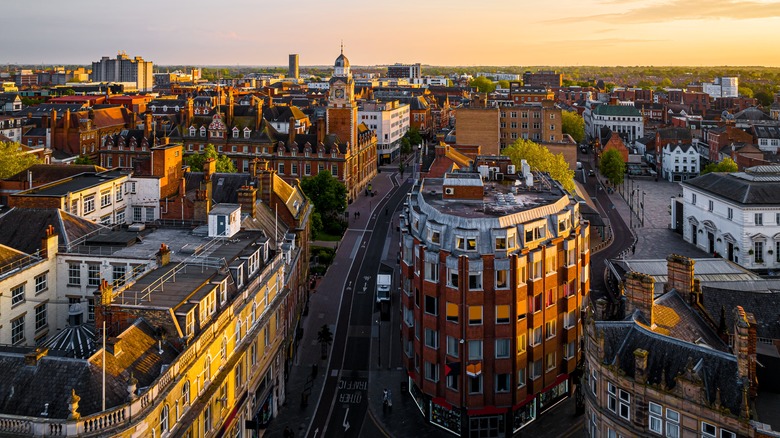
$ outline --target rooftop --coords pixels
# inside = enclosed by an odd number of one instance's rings
[[[758,204],[765,205],[780,204],[780,166],[758,166],[745,169],[743,172],[727,173],[710,173],[682,182],[683,186],[693,187],[743,205]]]
[[[34,196],[57,197],[64,197],[70,193],[85,190],[128,175],[116,170],[112,170],[98,173],[87,172],[63,179],[35,188],[17,193],[11,196]]]

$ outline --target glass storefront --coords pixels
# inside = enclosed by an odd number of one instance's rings
[[[411,378],[409,378],[409,392],[418,408],[425,418],[427,416],[426,409],[427,405],[424,395]]]
[[[540,414],[551,407],[564,398],[568,396],[569,384],[568,379],[567,379],[554,386],[550,389],[538,395],[539,406],[538,406]]]
[[[456,409],[452,409],[452,406],[446,407],[429,401],[430,415],[429,419],[431,423],[440,427],[459,436],[461,429],[461,416],[460,411]]]
[[[515,433],[536,419],[536,414],[537,400],[533,398],[530,402],[514,411],[513,414],[513,433]]]

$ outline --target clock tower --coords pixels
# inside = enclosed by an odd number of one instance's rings
[[[354,95],[354,82],[351,74],[349,61],[343,53],[343,44],[341,52],[334,64],[334,73],[330,80],[330,87],[327,112],[327,134],[336,134],[341,142],[349,143],[350,148],[355,147],[357,142],[358,110]]]

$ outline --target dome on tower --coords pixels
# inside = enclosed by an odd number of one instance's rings
[[[349,67],[350,65],[349,61],[346,56],[342,53],[336,58],[334,66],[337,67]]]

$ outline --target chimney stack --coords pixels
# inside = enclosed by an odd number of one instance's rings
[[[292,145],[294,143],[296,131],[295,130],[295,118],[296,117],[292,116],[289,119],[289,139],[288,144]]]
[[[42,251],[41,256],[45,258],[49,258],[53,257],[57,254],[58,250],[58,237],[53,226],[49,225],[46,229],[44,238],[42,240],[42,245],[41,247]]]
[[[39,361],[48,354],[49,349],[45,347],[37,347],[32,351],[25,354],[25,366],[36,366]]]
[[[321,117],[317,119],[317,126],[316,130],[317,134],[317,141],[318,145],[320,144],[324,144],[325,138],[325,122],[324,118]]]
[[[169,248],[165,243],[161,243],[160,249],[157,253],[157,257],[159,266],[162,267],[167,266],[170,262],[171,252]]]
[[[664,288],[665,292],[674,289],[678,291],[685,301],[692,304],[695,300],[694,291],[694,269],[695,261],[689,258],[676,254],[672,254],[667,257],[668,280]]]
[[[627,311],[629,314],[638,309],[648,321],[651,328],[654,324],[653,310],[654,290],[654,279],[648,275],[631,271],[626,276],[624,293],[627,299]]]
[[[250,217],[254,218],[256,214],[256,205],[257,191],[254,187],[245,185],[241,187],[238,191],[238,203],[240,204],[242,213],[250,215]]]
[[[635,363],[635,381],[640,384],[646,384],[648,377],[648,351],[638,348],[634,351]]]

